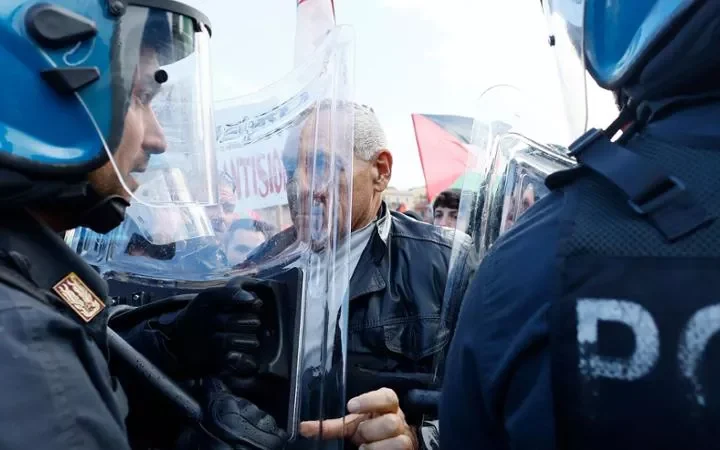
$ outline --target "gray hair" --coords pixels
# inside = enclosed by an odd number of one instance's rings
[[[355,157],[365,161],[372,159],[380,150],[387,148],[387,139],[384,131],[373,109],[369,106],[357,104],[353,104],[354,110],[354,146],[353,148]]]

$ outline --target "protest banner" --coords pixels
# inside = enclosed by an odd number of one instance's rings
[[[219,171],[224,172],[233,180],[237,202],[236,211],[257,210],[287,204],[287,176],[282,157],[287,137],[287,132],[273,132],[263,136],[262,130],[273,129],[273,125],[279,121],[284,111],[270,108],[266,103],[239,107],[231,107],[216,111],[216,121],[218,125],[216,134]],[[275,98],[267,104],[277,104]]]
[[[236,209],[245,210],[253,210],[287,204],[287,178],[281,156],[284,139],[284,135],[281,139],[270,139],[236,149],[227,149],[221,152],[219,156],[220,170],[225,172],[234,180],[236,197],[238,202]]]

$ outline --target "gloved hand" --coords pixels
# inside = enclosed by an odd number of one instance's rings
[[[250,377],[257,372],[256,356],[260,345],[258,334],[261,324],[259,315],[264,302],[258,297],[257,292],[269,293],[273,292],[263,285],[263,281],[242,277],[238,277],[231,280],[223,287],[209,289],[198,294],[186,307],[176,314],[162,316],[155,322],[150,322],[149,326],[158,329],[167,339],[167,348],[177,361],[180,374],[185,377],[192,378],[210,376],[225,376]]]
[[[234,377],[240,382],[244,382],[257,372],[256,356],[259,351],[260,314],[264,302],[259,296],[274,302],[272,289],[263,281],[244,277],[232,278],[225,286],[203,291],[188,303],[179,299],[160,300],[138,308],[131,308],[118,313],[111,318],[110,326],[161,370],[177,382],[207,376],[225,377],[229,380]]]
[[[187,389],[194,384],[193,380],[205,377],[219,377],[234,385],[251,385],[257,370],[256,356],[259,349],[258,333],[263,302],[258,296],[268,299],[274,292],[263,281],[240,277],[231,280],[223,287],[208,289],[189,301],[178,298],[157,301],[141,307],[125,309],[112,316],[109,326],[167,375]],[[133,369],[132,365],[115,358],[111,362],[111,371],[123,384],[131,408],[127,421],[129,434],[138,447],[165,448],[176,440],[183,421],[163,398],[146,386]]]
[[[203,421],[202,426],[189,429],[182,433],[175,447],[178,450],[278,450],[283,449],[288,439],[287,433],[278,427],[274,419],[269,415],[247,400],[233,395],[229,391],[223,383],[216,379],[207,378],[202,380],[197,397],[203,407]]]

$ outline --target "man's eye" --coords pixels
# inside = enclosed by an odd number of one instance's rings
[[[144,106],[148,106],[150,102],[153,99],[146,93],[140,92],[136,92],[132,94],[134,95],[133,96],[138,103]]]
[[[133,94],[140,103],[145,106],[149,106],[158,93],[159,91],[155,89],[140,88],[135,90]]]

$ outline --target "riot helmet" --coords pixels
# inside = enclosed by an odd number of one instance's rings
[[[51,3],[19,0],[7,3],[1,8],[0,33],[3,37],[0,50],[3,60],[3,106],[0,110],[0,163],[4,177],[2,200],[4,207],[26,207],[38,204],[80,216],[80,222],[104,233],[118,225],[130,200],[151,207],[164,207],[174,204],[208,204],[214,202],[214,153],[209,61],[210,23],[202,13],[177,1],[107,0],[86,1],[64,0]],[[178,194],[177,185],[182,186],[183,194]]]
[[[653,68],[655,79],[641,90],[625,90],[627,86],[637,82],[655,55],[672,40],[684,34],[679,31],[694,17],[706,2],[700,1],[650,0],[639,2],[580,0],[541,0],[542,5],[549,28],[549,42],[554,47],[568,115],[575,138],[586,131],[600,119],[592,117],[612,100],[610,91],[615,93],[615,98],[621,110],[632,99],[636,105],[665,89],[658,85],[676,84],[679,78],[690,79],[688,75],[669,70],[670,74],[658,76],[660,67]],[[673,51],[672,65],[684,67],[677,58],[683,58],[682,53]],[[660,64],[666,72],[671,67],[667,60]],[[698,53],[686,44],[684,53]],[[709,21],[712,14],[706,11],[704,20]],[[693,39],[687,34],[683,40]],[[711,8],[709,1],[704,7]]]

